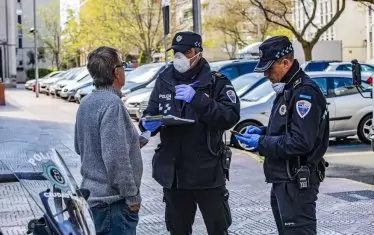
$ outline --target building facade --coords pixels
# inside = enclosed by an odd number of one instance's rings
[[[353,59],[357,59],[364,62],[367,58],[367,38],[366,13],[367,9],[352,0],[346,0],[346,6],[344,11],[338,20],[321,36],[319,40],[324,41],[333,40],[342,41],[342,61],[349,61]],[[314,19],[313,23],[320,28],[330,22],[337,9],[336,0],[318,0],[317,3],[316,15]],[[293,22],[295,23],[296,29],[300,32],[308,21],[308,17],[304,10],[304,6],[302,5],[301,1],[295,0],[293,15]],[[317,31],[314,27],[308,27],[304,36],[307,40],[311,40]],[[306,8],[308,12],[310,16],[314,7],[313,3],[307,3]]]

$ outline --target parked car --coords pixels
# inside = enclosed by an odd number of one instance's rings
[[[140,117],[138,115],[138,110],[141,102],[145,100],[148,101],[156,82],[156,80],[153,80],[153,81],[146,86],[146,87],[133,92],[126,96],[122,98],[122,102],[123,101],[125,106],[129,113],[130,117],[138,121]]]
[[[258,62],[258,60],[239,59],[241,60],[230,60],[211,62],[209,64],[211,68],[212,71],[218,71],[223,74],[227,76],[230,80],[232,80],[244,74],[250,73],[254,72],[254,69]]]
[[[65,72],[51,78],[46,79],[41,82],[40,85],[40,92],[49,95],[49,92],[50,86],[54,84],[54,83],[64,79],[68,78],[74,74],[79,68],[73,68],[66,71]]]
[[[239,98],[242,97],[255,88],[268,80],[269,79],[262,74],[264,73],[249,73],[238,77],[232,81],[232,84]]]
[[[336,62],[340,62],[342,61],[334,60],[310,60],[312,61],[307,61],[303,63],[300,67],[306,72],[311,72],[324,71],[328,67],[330,63]]]
[[[60,93],[64,87],[70,84],[77,83],[79,80],[88,75],[88,71],[86,67],[81,67],[80,69],[76,71],[73,75],[66,79],[61,80],[54,83],[52,91],[54,91],[53,95],[60,96]],[[53,93],[51,92],[50,92],[51,94]]]
[[[74,98],[74,100],[78,103],[80,103],[83,98],[87,95],[91,93],[95,88],[93,84],[91,85],[89,85],[89,86],[78,89],[78,90],[75,95]]]
[[[86,74],[84,77],[76,81],[77,82],[67,84],[61,91],[60,93],[60,97],[69,101],[75,101],[75,97],[74,97],[77,90],[92,85],[93,80],[90,74]]]
[[[325,71],[352,71],[352,64],[349,62],[341,62],[337,63],[330,63],[328,67],[327,67]],[[364,63],[360,63],[361,71],[364,72],[374,72],[374,65],[372,64]]]
[[[345,138],[349,136],[353,136],[357,134],[360,140],[365,143],[370,143],[370,135],[372,112],[372,99],[363,98],[356,87],[352,86],[352,74],[349,72],[312,72],[308,74],[320,87],[327,99],[330,118],[330,137],[341,138]],[[267,125],[269,120],[271,110],[275,96],[274,92],[269,81],[268,81],[255,88],[246,95],[241,98],[241,119],[232,129],[243,134],[249,125],[262,126]],[[243,145],[234,138],[228,130],[226,139],[230,140],[230,143],[237,147],[247,149]],[[371,87],[368,83],[363,83],[364,93],[365,97],[370,97]]]
[[[159,73],[165,69],[165,63],[152,63],[150,64],[146,64],[138,67],[126,75],[125,82],[125,84],[121,90],[123,96],[127,95],[132,92],[134,91],[145,87],[154,80],[155,80]]]
[[[54,77],[64,72],[65,71],[56,71],[52,72],[46,75],[45,76],[38,79],[39,86],[40,88],[40,82],[46,79]],[[36,81],[35,79],[31,79],[31,80],[26,81],[24,88],[28,90],[31,90],[36,87],[35,86]]]

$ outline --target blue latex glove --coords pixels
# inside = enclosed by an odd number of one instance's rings
[[[175,99],[180,100],[182,100],[188,103],[190,103],[196,92],[190,85],[182,84],[183,85],[179,85],[175,86],[176,92],[176,94]]]
[[[161,126],[162,122],[159,120],[153,120],[147,121],[143,119],[142,120],[142,124],[145,129],[151,132],[153,132],[159,128]]]
[[[259,128],[255,126],[250,125],[250,126],[247,127],[246,134],[257,134],[261,135],[262,134],[262,130]]]
[[[258,143],[259,141],[260,135],[256,134],[245,134],[241,136],[237,135],[235,135],[235,137],[237,140],[251,148],[256,148],[258,147]]]

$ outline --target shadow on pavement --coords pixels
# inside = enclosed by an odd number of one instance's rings
[[[364,167],[360,166],[347,165],[339,164],[330,164],[330,165],[327,169],[326,173],[327,177],[342,178],[344,178],[364,183],[374,185],[374,173],[373,168]]]

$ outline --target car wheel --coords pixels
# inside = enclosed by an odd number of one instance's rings
[[[372,114],[365,116],[360,122],[358,128],[358,136],[361,141],[367,144],[371,144],[370,133],[371,135],[372,121]]]
[[[234,129],[234,130],[239,133],[244,134],[248,126],[250,126],[250,125],[259,127],[260,125],[257,124],[257,123],[249,121],[241,123]],[[252,152],[254,149],[246,147],[247,146],[241,143],[233,136],[232,137],[232,142],[235,147],[241,149],[245,150],[250,151]]]

